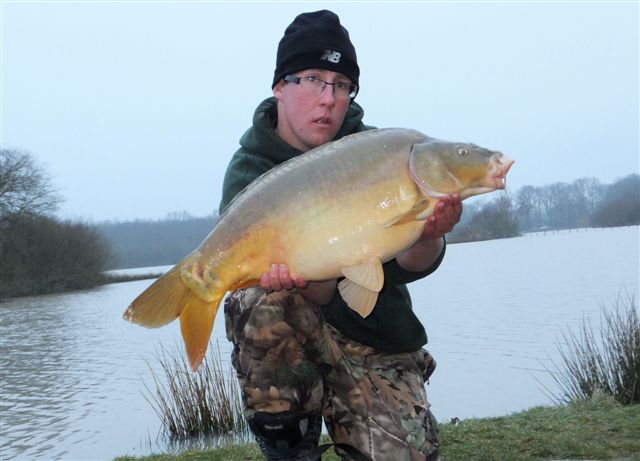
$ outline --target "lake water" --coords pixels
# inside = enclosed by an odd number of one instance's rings
[[[585,318],[598,328],[603,307],[611,308],[619,295],[639,297],[639,228],[635,227],[527,235],[519,238],[450,245],[443,264],[435,274],[410,286],[415,308],[429,333],[429,348],[439,364],[427,389],[434,413],[441,422],[456,416],[461,418],[503,415],[535,406],[552,404],[543,388],[556,389],[546,369],[558,361],[557,342],[570,327],[575,332]],[[160,422],[144,395],[145,384],[152,385],[149,367],[157,367],[157,350],[162,345],[172,348],[181,343],[178,322],[157,330],[145,329],[122,320],[122,312],[129,302],[152,282],[148,280],[109,285],[93,290],[66,294],[21,298],[0,304],[0,459],[109,459],[121,455],[141,455],[175,449],[159,437]],[[222,315],[218,315],[213,337],[219,339],[225,358],[230,348],[225,339]]]

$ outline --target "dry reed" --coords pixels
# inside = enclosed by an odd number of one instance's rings
[[[233,369],[230,363],[226,371],[222,370],[222,362],[219,344],[209,346],[208,353],[196,373],[192,372],[185,358],[185,354],[178,346],[169,351],[162,346],[157,354],[163,379],[150,367],[156,390],[152,390],[145,384],[147,392],[146,398],[162,421],[164,431],[174,440],[196,437],[236,435],[243,438],[248,431],[242,408],[239,386]]]
[[[634,298],[628,295],[625,300],[618,297],[612,309],[608,311],[601,306],[603,311],[600,334],[596,335],[588,321],[583,321],[578,334],[570,332],[563,334],[563,341],[558,344],[562,368],[553,362],[554,370],[550,372],[561,394],[555,397],[556,403],[567,403],[575,401],[591,399],[595,394],[603,392],[612,396],[622,404],[640,404],[640,323]]]

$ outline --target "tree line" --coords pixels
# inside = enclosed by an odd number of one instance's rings
[[[216,224],[217,217],[213,215],[205,217],[194,217],[186,213],[170,213],[162,220],[140,220],[120,222],[107,222],[97,223],[95,228],[106,240],[110,242],[112,251],[107,265],[107,269],[146,267],[174,264],[195,249],[206,237]]]
[[[521,188],[513,194],[507,192],[499,194],[489,201],[477,201],[465,206],[464,217],[447,239],[452,242],[474,241],[518,236],[523,232],[528,232],[593,227],[611,227],[635,225],[640,224],[640,174],[630,174],[609,185],[603,184],[596,178],[582,178],[569,183],[560,182],[538,187],[528,185]]]

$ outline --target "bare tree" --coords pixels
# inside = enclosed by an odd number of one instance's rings
[[[538,193],[535,187],[530,185],[526,185],[518,190],[516,201],[517,213],[522,226],[526,230],[530,230],[539,224],[539,208],[537,203],[538,199]],[[535,211],[538,211],[538,219],[536,220]]]
[[[25,214],[45,214],[56,210],[61,200],[60,196],[51,184],[51,179],[37,163],[31,153],[12,149],[0,149],[0,224],[12,215]]]
[[[606,188],[597,178],[585,178],[584,181],[585,193],[587,198],[588,208],[589,213],[593,213],[601,202],[603,200]]]
[[[516,208],[510,196],[506,192],[498,195],[493,201],[492,204],[494,208],[495,218],[495,223],[496,227],[494,233],[496,235],[500,238],[506,238],[519,235],[519,221]]]
[[[59,220],[47,214],[55,210],[61,199],[51,183],[50,178],[30,153],[16,150],[0,149],[0,298],[62,291],[92,287],[104,281],[103,271],[110,256],[109,244],[96,229],[88,224]]]

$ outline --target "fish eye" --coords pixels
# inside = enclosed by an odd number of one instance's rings
[[[468,154],[468,150],[466,148],[462,147],[458,149],[458,154],[461,156],[466,156]]]

